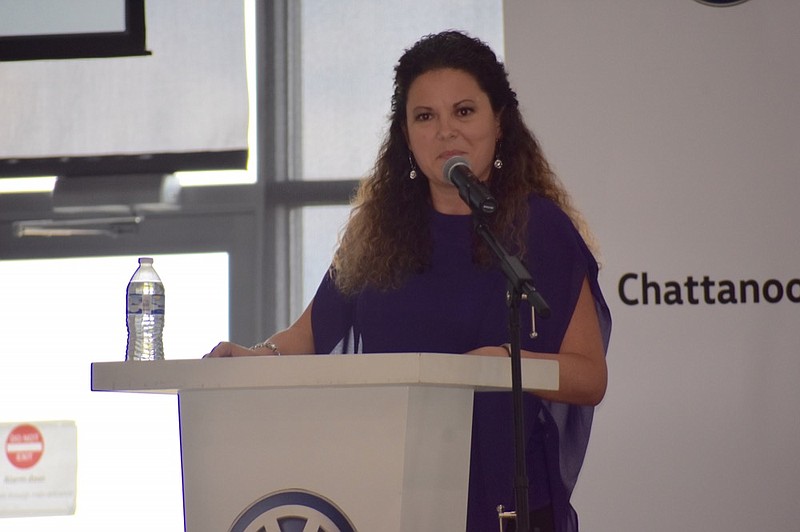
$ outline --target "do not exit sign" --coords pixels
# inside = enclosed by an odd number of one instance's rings
[[[76,427],[74,421],[46,421],[38,422],[0,423],[0,441],[3,451],[0,455],[0,517],[17,517],[73,514],[75,510],[77,469],[77,440]]]
[[[44,440],[42,434],[36,426],[29,424],[23,424],[15,426],[6,438],[5,447],[6,457],[11,464],[20,469],[26,469],[34,466],[40,459],[44,451]]]

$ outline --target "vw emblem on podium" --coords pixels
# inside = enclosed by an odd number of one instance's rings
[[[746,2],[748,0],[695,0],[700,3],[711,6],[718,7],[725,7],[732,6]]]
[[[330,501],[318,495],[305,491],[293,490],[273,493],[257,501],[243,511],[230,528],[230,532],[354,532],[355,529],[343,512]]]

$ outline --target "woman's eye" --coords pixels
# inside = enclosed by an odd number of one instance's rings
[[[458,116],[465,117],[471,115],[474,111],[474,109],[470,107],[461,107],[463,108],[458,108],[456,112]]]
[[[431,113],[425,112],[416,115],[416,120],[419,121],[425,121],[430,120],[431,116]]]

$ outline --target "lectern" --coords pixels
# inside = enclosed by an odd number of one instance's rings
[[[465,529],[473,395],[474,390],[509,390],[511,381],[510,359],[464,355],[413,353],[409,354],[272,356],[217,359],[92,363],[92,390],[176,394],[179,402],[185,526],[187,532],[267,532],[293,530],[409,532]],[[522,380],[525,390],[554,390],[558,388],[558,362],[523,359]]]

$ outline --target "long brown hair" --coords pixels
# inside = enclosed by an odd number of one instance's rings
[[[489,98],[494,112],[500,116],[501,139],[497,146],[497,155],[503,162],[502,170],[493,168],[488,184],[501,209],[488,220],[489,226],[514,253],[524,255],[528,197],[532,192],[550,199],[563,209],[589,241],[588,232],[580,215],[572,206],[568,194],[549,166],[536,139],[525,124],[519,109],[516,93],[511,89],[505,68],[487,44],[456,30],[425,36],[404,53],[396,67],[389,130],[370,175],[362,181],[352,203],[353,208],[347,225],[340,237],[331,269],[338,287],[344,294],[353,294],[368,286],[379,289],[398,288],[409,274],[422,271],[428,266],[431,253],[429,226],[431,210],[429,185],[426,178],[409,179],[410,153],[404,132],[408,89],[417,77],[432,70],[447,68],[459,69],[473,76]],[[476,263],[487,265],[492,261],[484,243],[476,240],[473,247]]]

